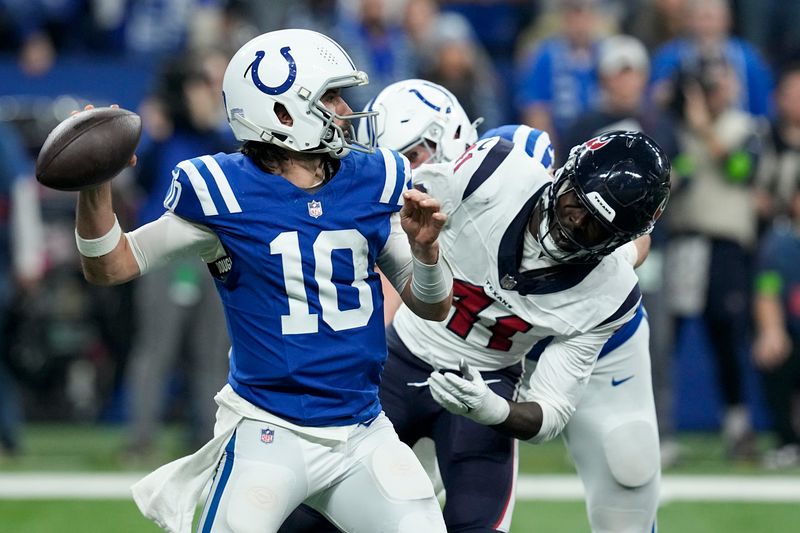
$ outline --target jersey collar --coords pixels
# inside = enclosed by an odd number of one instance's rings
[[[566,290],[578,284],[596,267],[599,262],[584,264],[562,264],[521,272],[519,271],[524,247],[524,237],[532,212],[548,185],[544,185],[523,206],[521,210],[509,225],[500,242],[498,253],[498,278],[503,289],[515,291],[522,295],[537,294],[547,294]]]

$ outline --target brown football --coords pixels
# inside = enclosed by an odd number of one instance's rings
[[[74,191],[95,186],[112,178],[121,172],[129,163],[134,154],[141,135],[141,119],[136,113],[120,108],[105,107],[84,110],[66,119],[53,129],[45,141],[39,153],[36,164],[36,176],[39,182],[48,187],[59,190]]]

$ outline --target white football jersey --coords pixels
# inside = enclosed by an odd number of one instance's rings
[[[425,321],[402,306],[394,320],[394,328],[409,350],[435,368],[457,369],[462,357],[480,371],[501,369],[520,362],[538,342],[543,352],[556,351],[562,359],[567,355],[574,357],[577,363],[566,363],[572,376],[581,383],[588,378],[600,349],[613,332],[633,316],[640,300],[636,274],[623,252],[611,254],[595,265],[565,265],[556,263],[546,256],[528,229],[528,223],[535,204],[552,179],[539,162],[526,154],[524,148],[496,137],[479,142],[457,160],[450,163],[423,166],[415,171],[412,183],[440,201],[449,219],[438,239],[454,273],[454,304],[449,316],[444,322]]]

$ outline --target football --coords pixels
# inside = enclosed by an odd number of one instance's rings
[[[103,107],[84,110],[64,120],[50,132],[39,153],[36,164],[36,176],[38,181],[49,188],[66,191],[75,191],[99,185],[120,173],[129,163],[134,154],[141,135],[141,119],[137,114],[125,109],[114,107]]]

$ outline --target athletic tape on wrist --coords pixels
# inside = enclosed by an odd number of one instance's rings
[[[489,390],[486,400],[481,413],[475,418],[481,423],[487,425],[496,425],[505,421],[508,417],[510,413],[510,407],[508,403],[504,398]]]
[[[84,239],[78,234],[77,227],[75,230],[75,237],[78,250],[82,256],[89,257],[99,257],[107,254],[115,249],[122,235],[122,231],[115,214],[115,221],[113,227],[104,235],[98,238],[92,239]]]
[[[438,303],[444,300],[450,293],[452,286],[452,271],[440,252],[439,259],[435,265],[428,265],[421,262],[415,257],[412,257],[412,274],[411,293],[419,300],[425,303],[432,304]]]

